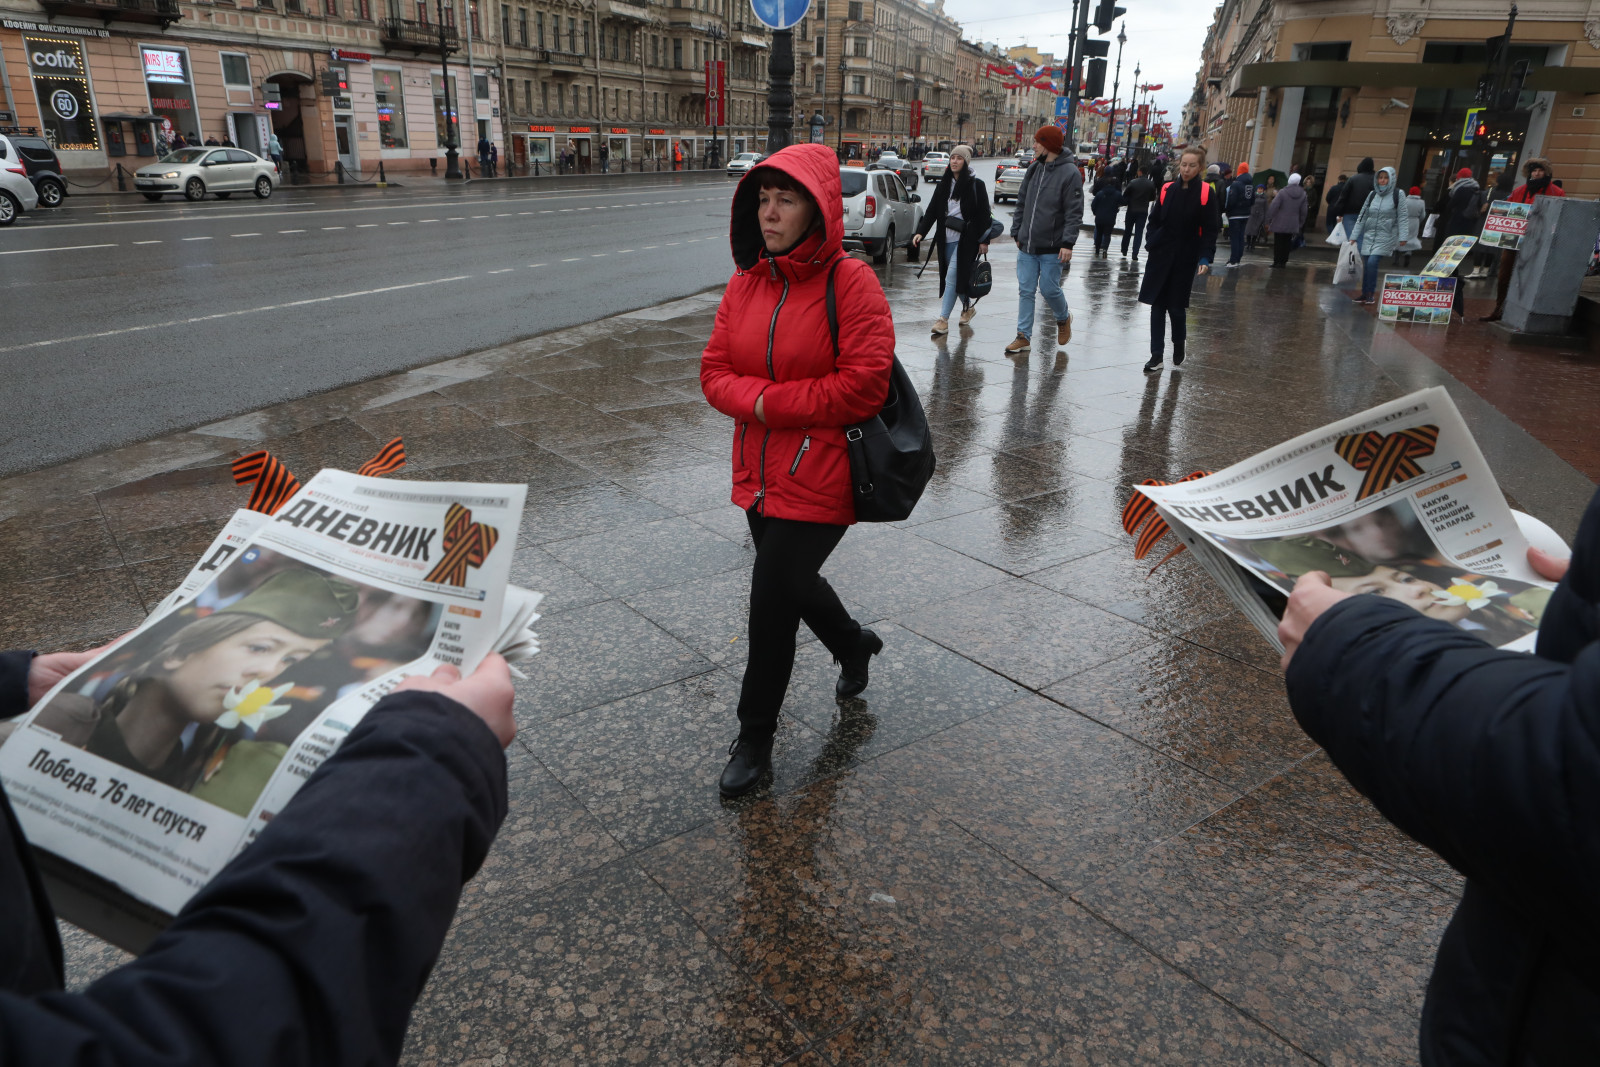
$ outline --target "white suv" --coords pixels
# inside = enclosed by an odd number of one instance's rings
[[[26,167],[15,147],[6,137],[0,135],[0,227],[11,225],[20,214],[34,211],[38,205],[38,193],[28,175]]]
[[[887,262],[895,246],[908,248],[908,259],[916,259],[910,244],[921,218],[920,195],[907,192],[898,174],[887,170],[869,170],[859,167],[841,166],[840,171],[844,211],[844,249],[866,250],[878,264]]]

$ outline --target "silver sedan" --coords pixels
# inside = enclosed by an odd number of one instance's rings
[[[182,193],[189,201],[200,201],[209,191],[223,200],[240,191],[252,191],[260,199],[270,198],[278,178],[278,172],[272,163],[242,149],[206,146],[183,148],[170,153],[159,161],[141,168],[134,175],[136,189],[151,201],[159,200],[165,193]]]

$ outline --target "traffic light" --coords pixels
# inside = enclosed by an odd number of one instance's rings
[[[1090,98],[1097,98],[1103,96],[1104,92],[1107,68],[1107,60],[1103,58],[1090,58],[1087,64],[1086,86],[1083,94]]]
[[[1105,57],[1109,55],[1109,40],[1101,39],[1084,39],[1083,44],[1083,56],[1088,57]]]
[[[1100,33],[1109,33],[1116,19],[1125,14],[1126,9],[1113,4],[1112,0],[1099,0],[1094,13],[1093,24]]]

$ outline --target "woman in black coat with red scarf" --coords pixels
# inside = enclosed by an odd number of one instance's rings
[[[1158,371],[1163,365],[1166,320],[1171,319],[1174,367],[1183,364],[1186,332],[1185,315],[1194,278],[1208,273],[1221,227],[1221,200],[1201,177],[1206,162],[1203,150],[1187,149],[1179,159],[1178,180],[1166,183],[1159,191],[1148,222],[1147,261],[1138,300],[1151,306],[1151,358],[1142,368],[1147,372]]]
[[[948,321],[958,295],[963,301],[962,325],[968,323],[975,313],[975,304],[970,299],[970,286],[973,267],[979,254],[987,252],[991,212],[986,186],[971,170],[971,147],[959,144],[952,152],[950,163],[934,189],[913,241],[913,247],[918,247],[930,230],[935,230],[935,246],[939,261],[941,308],[931,332],[936,336],[948,333]]]

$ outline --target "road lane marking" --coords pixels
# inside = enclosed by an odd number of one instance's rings
[[[231,234],[230,236],[234,238],[240,238],[260,236],[262,235],[258,232],[253,232],[249,233],[245,233]]]
[[[513,268],[503,268],[505,269],[491,270],[486,273],[492,275],[512,272]]]
[[[392,221],[387,224],[393,226],[398,226],[411,224],[407,221]]]
[[[372,223],[368,224],[357,224],[356,228],[375,228],[380,224]]]
[[[325,226],[320,229],[325,231],[342,230],[346,228],[345,226]]]
[[[117,329],[1,347],[0,353],[25,350],[83,341],[96,340],[114,336],[196,324],[252,314],[278,311],[291,308],[375,295],[466,280],[472,275],[460,275],[424,281],[304,299],[283,303]]]
[[[505,213],[499,213],[494,216],[496,217],[511,217],[512,213],[509,212]]]
[[[590,258],[603,258],[609,254],[603,253],[597,253],[595,254],[591,254]]]
[[[135,245],[146,245],[163,243],[161,240],[145,240],[143,241],[136,241],[132,243]]]
[[[657,250],[660,246],[651,245],[653,246],[643,246],[643,250]]]
[[[544,263],[531,263],[527,265],[530,268],[536,268],[548,265]]]
[[[93,249],[112,247],[117,247],[117,244],[94,244],[78,246],[65,246],[53,248],[27,249],[0,252],[1,255],[29,254],[33,253]]]
[[[213,239],[209,236],[197,236],[184,238],[182,240],[187,242],[190,241],[203,241]]]
[[[287,229],[278,231],[278,233],[283,234],[305,233],[307,231],[303,229]]]
[[[624,249],[622,250],[618,250],[617,254],[622,254],[631,253],[635,251],[634,249]]]
[[[471,217],[471,219],[475,220],[488,218],[490,216],[484,215],[476,215]]]
[[[464,221],[465,217],[458,216],[456,217],[448,217],[445,221]]]
[[[565,263],[576,262],[581,262],[581,257],[562,258],[561,262]]]

